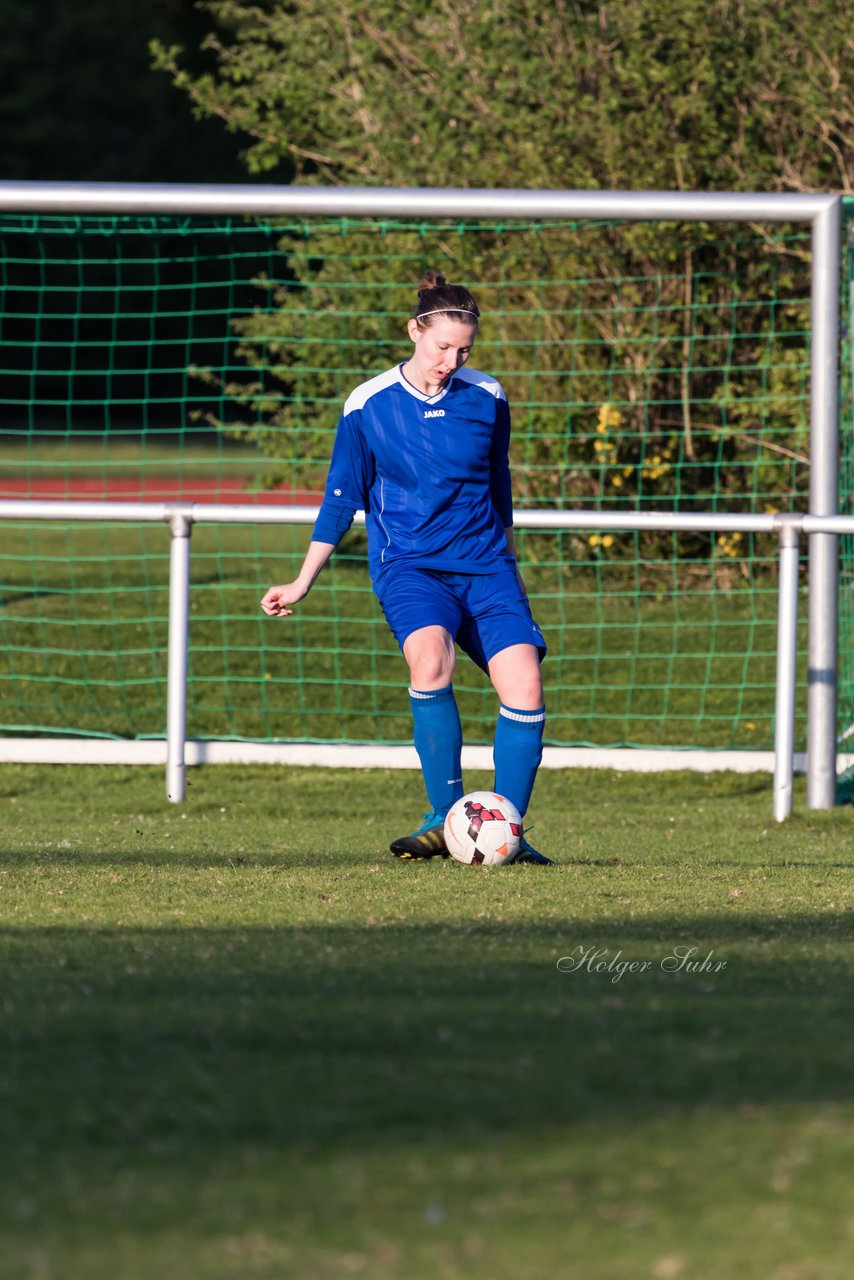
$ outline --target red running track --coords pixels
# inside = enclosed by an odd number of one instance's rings
[[[173,501],[266,505],[319,505],[323,496],[322,492],[284,487],[261,491],[247,489],[239,477],[222,478],[193,476],[189,477],[154,475],[120,476],[82,476],[0,477],[0,499],[46,499],[168,502]]]

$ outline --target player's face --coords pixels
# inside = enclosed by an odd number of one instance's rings
[[[477,326],[438,315],[428,327],[419,329],[415,321],[410,321],[409,333],[415,345],[412,362],[417,371],[428,385],[444,385],[450,376],[468,361],[476,336]]]

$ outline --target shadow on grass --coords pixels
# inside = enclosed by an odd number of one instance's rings
[[[3,981],[0,1136],[6,1150],[25,1150],[29,1178],[58,1163],[73,1168],[100,1150],[131,1160],[152,1151],[175,1150],[198,1159],[225,1146],[249,1143],[271,1152],[379,1150],[497,1134],[542,1134],[583,1121],[630,1122],[633,1117],[851,1098],[854,1037],[850,1008],[854,920],[810,915],[778,921],[725,915],[628,921],[506,925],[468,921],[455,925],[205,929],[6,928],[0,932]],[[698,948],[682,965],[676,947]],[[617,975],[621,961],[641,966]]]
[[[222,850],[214,839],[197,850],[171,849],[163,832],[140,834],[139,849],[65,849],[57,842],[46,843],[44,847],[22,849],[11,841],[0,848],[0,856],[6,866],[22,869],[52,867],[99,867],[105,870],[123,867],[211,870],[220,868],[238,875],[245,869],[262,868],[285,871],[315,870],[324,874],[336,870],[350,872],[380,865],[409,880],[418,876],[429,878],[442,873],[471,876],[472,869],[443,860],[441,864],[401,862],[389,854],[387,829],[371,844],[364,829],[360,834],[361,851],[355,855],[345,832],[339,845],[329,840],[323,847],[291,848],[284,839],[237,853],[230,833],[228,848]],[[621,841],[614,840],[618,852],[605,856],[567,855],[560,852],[560,840],[553,840],[543,847],[556,856],[556,866],[543,869],[521,868],[501,870],[498,874],[512,876],[542,876],[545,883],[573,868],[593,867],[608,870],[649,864],[654,856],[647,848],[626,851]],[[832,871],[854,871],[854,859],[807,859],[780,855],[761,858],[767,869],[807,870],[822,874]],[[732,856],[712,856],[704,849],[701,856],[703,869],[733,868]]]
[[[388,832],[384,832],[374,848],[369,847],[355,859],[352,845],[326,845],[322,848],[289,848],[283,840],[277,848],[263,847],[236,853],[229,835],[229,848],[222,852],[214,837],[208,846],[195,851],[169,849],[167,840],[161,835],[147,837],[137,850],[63,849],[52,842],[39,849],[22,849],[11,842],[0,848],[0,857],[6,865],[21,869],[43,867],[100,867],[104,869],[138,866],[142,868],[207,870],[221,868],[239,873],[244,868],[263,868],[287,870],[317,869],[325,872],[363,867],[381,862],[390,866],[404,876],[435,874],[436,868],[426,864],[401,863],[388,850]],[[471,869],[459,865],[458,874],[471,874]]]

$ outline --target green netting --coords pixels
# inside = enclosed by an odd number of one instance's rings
[[[512,460],[517,506],[739,511],[806,510],[808,489],[809,233],[802,229],[614,223],[406,223],[371,220],[266,221],[4,215],[0,220],[1,495],[294,502],[320,488],[341,403],[353,385],[406,355],[405,318],[424,267],[437,266],[474,288],[485,316],[473,363],[502,378],[514,413]],[[550,645],[548,742],[766,748],[771,745],[776,634],[776,543],[758,536],[525,534],[518,538],[529,590]],[[189,734],[196,737],[406,742],[410,731],[405,668],[369,590],[364,532],[354,528],[296,617],[285,622],[262,617],[257,603],[266,586],[295,576],[309,535],[295,527],[197,527],[193,534]],[[158,526],[6,525],[0,562],[3,732],[162,737],[165,723],[168,533]],[[463,659],[455,677],[468,742],[491,741],[495,700],[483,675]]]

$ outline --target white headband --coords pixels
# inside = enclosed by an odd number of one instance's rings
[[[413,317],[417,322],[430,315],[439,314],[458,313],[471,316],[473,320],[479,319],[479,313],[471,312],[461,307],[446,307],[419,314]]]

